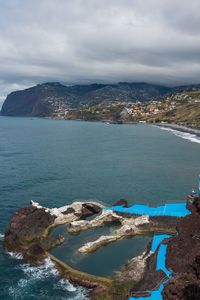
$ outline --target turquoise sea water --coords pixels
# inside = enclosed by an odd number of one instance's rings
[[[187,193],[196,185],[196,179],[200,169],[200,144],[191,141],[174,135],[170,132],[149,126],[141,125],[110,125],[99,123],[60,121],[24,118],[10,118],[0,117],[0,199],[1,203],[0,224],[0,299],[75,299],[80,300],[85,298],[83,289],[75,288],[56,276],[55,271],[48,260],[40,269],[28,266],[23,260],[12,257],[4,251],[2,244],[3,235],[7,223],[11,215],[16,209],[26,205],[32,199],[46,206],[60,206],[69,203],[75,199],[96,199],[103,202],[108,206],[120,198],[125,198],[132,204],[163,205],[167,203],[183,202]],[[77,266],[84,270],[88,268],[94,272],[101,266],[105,256],[110,253],[110,260],[106,258],[107,268],[104,272],[108,272],[109,264],[113,270],[127,259],[125,254],[121,260],[120,251],[127,252],[127,258],[138,253],[146,244],[151,237],[141,240],[134,243],[134,239],[125,241],[119,246],[112,248],[114,244],[97,251],[98,260],[94,259],[95,263],[93,270],[87,259],[81,258],[76,262]],[[78,238],[78,243],[81,243],[81,234]],[[59,255],[64,256],[64,252],[60,251]],[[116,255],[111,255],[114,250]]]

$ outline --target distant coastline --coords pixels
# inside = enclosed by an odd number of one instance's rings
[[[199,108],[200,98],[200,85],[170,88],[143,83],[120,83],[113,85],[103,85],[99,84],[85,85],[65,86],[57,82],[51,82],[37,85],[27,89],[10,93],[5,100],[1,109],[0,115],[5,116],[49,117],[54,119],[69,120],[97,121],[115,124],[134,124],[138,122],[154,124],[181,124],[187,127],[191,125],[192,129],[196,127],[200,127],[200,112]],[[174,130],[189,132],[181,127],[177,127]]]

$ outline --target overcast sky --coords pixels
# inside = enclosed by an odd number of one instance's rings
[[[0,101],[2,101],[7,93],[11,91],[47,81],[59,81],[66,84],[100,82],[135,81],[143,81],[168,85],[173,85],[191,83],[200,83],[200,0],[194,0],[188,1],[184,0],[0,0]]]

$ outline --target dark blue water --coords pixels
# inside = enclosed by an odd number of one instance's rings
[[[131,204],[147,204],[161,205],[167,202],[183,202],[187,193],[196,185],[196,179],[200,169],[200,144],[194,143],[165,131],[153,127],[142,125],[110,125],[99,123],[56,121],[51,120],[20,118],[10,118],[0,117],[0,199],[1,203],[0,220],[0,233],[3,234],[10,216],[16,209],[26,205],[32,199],[46,206],[60,206],[77,199],[96,199],[102,201],[107,205],[111,205],[114,201],[122,197],[128,199]],[[71,286],[57,277],[53,268],[48,260],[41,269],[31,268],[24,262],[11,257],[5,253],[1,244],[0,251],[0,299],[74,299],[81,300],[82,290],[76,290]],[[127,243],[123,250],[130,248]],[[133,254],[136,253],[132,242]]]

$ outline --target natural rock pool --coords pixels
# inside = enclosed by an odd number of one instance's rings
[[[63,234],[66,238],[66,242],[62,245],[51,250],[51,253],[74,268],[91,274],[102,276],[112,275],[114,272],[119,270],[121,266],[127,262],[130,259],[141,254],[145,250],[147,245],[150,241],[152,239],[152,235],[146,236],[137,236],[121,240],[110,244],[105,247],[103,247],[92,253],[88,254],[82,254],[78,252],[78,248],[88,241],[95,240],[100,236],[106,234],[111,234],[116,226],[105,226],[100,228],[96,228],[73,235],[68,234],[66,227],[66,225],[63,225],[53,230],[52,234]]]

